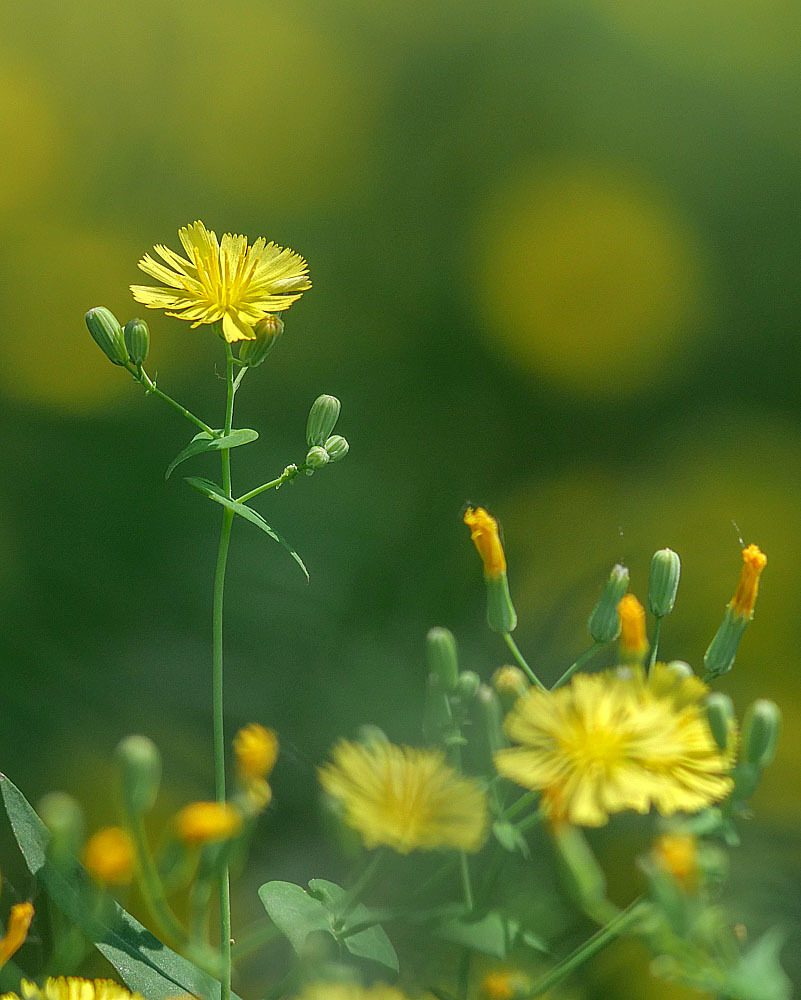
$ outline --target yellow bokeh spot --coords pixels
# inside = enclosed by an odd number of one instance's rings
[[[470,258],[472,286],[487,335],[496,339],[513,360],[538,376],[543,375],[569,388],[594,394],[623,395],[670,373],[669,360],[681,342],[697,331],[703,302],[700,256],[695,236],[662,192],[627,177],[619,170],[593,168],[581,163],[562,163],[546,171],[524,170],[494,193],[479,221]]]

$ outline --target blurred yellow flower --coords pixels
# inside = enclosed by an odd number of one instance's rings
[[[6,931],[0,942],[0,968],[19,950],[25,941],[34,913],[34,906],[29,902],[22,902],[11,907]]]
[[[698,872],[698,851],[696,838],[690,834],[678,833],[666,833],[659,837],[655,843],[653,853],[659,867],[670,874],[687,888],[691,888],[697,880]]]
[[[380,740],[368,745],[342,740],[332,751],[333,761],[319,769],[320,781],[325,791],[343,805],[345,822],[360,833],[367,848],[387,845],[404,855],[416,849],[454,848],[465,851],[476,851],[483,845],[487,829],[487,808],[485,794],[478,782],[460,775],[446,763],[443,754],[438,751],[399,747]]]
[[[150,308],[164,308],[169,315],[192,322],[192,326],[222,322],[222,335],[228,343],[255,339],[254,327],[269,314],[287,309],[311,286],[306,261],[297,253],[260,237],[250,247],[245,236],[224,234],[221,240],[198,221],[179,230],[179,237],[189,260],[162,245],[156,245],[155,250],[170,267],[166,267],[147,254],[138,262],[141,270],[165,284],[167,288],[131,285],[134,299]]]
[[[194,802],[184,807],[177,815],[175,820],[178,836],[188,844],[200,844],[231,839],[239,833],[242,825],[242,815],[231,803],[214,802]]]
[[[623,668],[594,675],[578,674],[569,685],[552,692],[533,690],[518,700],[503,724],[507,735],[521,746],[500,750],[494,756],[499,773],[526,788],[543,791],[543,802],[554,820],[587,826],[605,825],[611,813],[631,809],[644,814],[652,805],[664,816],[680,811],[692,813],[726,796],[731,789],[731,754],[718,749],[699,703],[707,688],[697,677],[685,677],[664,664],[656,664],[648,679],[641,670]]]
[[[297,1000],[406,1000],[404,994],[392,987],[382,983],[376,983],[367,988],[348,982],[335,982],[329,983],[320,982],[307,985]]]
[[[513,1000],[517,997],[523,997],[531,992],[531,979],[526,973],[514,970],[501,970],[486,975],[482,981],[481,986],[482,991],[489,1000]]]
[[[133,993],[111,980],[105,979],[88,980],[72,976],[46,979],[44,984],[41,988],[34,983],[23,979],[20,985],[20,993],[8,993],[1,996],[0,1000],[144,1000],[140,993]]]
[[[729,603],[729,607],[735,616],[748,620],[752,618],[761,574],[767,563],[767,558],[756,544],[751,544],[742,550],[743,564],[739,583],[732,599]]]
[[[502,545],[500,540],[497,520],[481,507],[476,508],[468,507],[463,516],[464,523],[470,528],[471,538],[482,560],[485,576],[490,577],[495,577],[506,571],[507,565]]]
[[[133,877],[135,860],[135,850],[129,835],[124,829],[117,827],[108,827],[98,831],[88,840],[83,853],[83,863],[92,878],[99,883],[120,885],[129,883]]]
[[[256,723],[252,723],[239,730],[234,738],[233,743],[238,771],[241,777],[252,779],[265,779],[271,774],[277,760],[279,745],[276,733]]]

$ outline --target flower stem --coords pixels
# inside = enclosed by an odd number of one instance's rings
[[[341,928],[350,912],[360,899],[363,893],[373,879],[384,862],[386,857],[385,851],[378,849],[370,860],[360,876],[354,884],[347,892],[339,908],[339,912],[335,923]]]
[[[518,663],[534,686],[543,691],[547,690],[528,664],[511,635],[510,633],[503,633],[503,637]]]
[[[214,430],[175,400],[159,389],[142,368],[136,369],[128,366],[128,370],[133,375],[134,379],[144,386],[147,394],[153,394],[175,409],[199,428],[214,437]]]
[[[256,496],[272,488],[278,488],[286,482],[292,482],[302,470],[293,464],[286,467],[280,476],[275,479],[252,490],[235,500],[239,503],[244,503]]]
[[[551,688],[551,690],[555,690],[567,682],[577,670],[584,666],[605,644],[596,641],[578,657],[576,661],[567,669]]]
[[[662,618],[661,616],[655,618],[655,623],[652,641],[652,647],[650,657],[648,664],[648,672],[653,669],[657,656],[661,632]]]
[[[185,930],[170,907],[147,839],[141,814],[127,809],[127,824],[134,843],[138,864],[138,883],[143,898],[166,943],[174,947],[183,948],[187,943],[187,936]]]
[[[466,852],[460,850],[459,855],[460,869],[464,902],[468,913],[473,913],[474,905],[472,886],[468,858]]]

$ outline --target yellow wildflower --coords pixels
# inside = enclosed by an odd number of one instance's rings
[[[707,689],[697,677],[685,677],[663,664],[657,664],[647,679],[640,669],[621,669],[593,675],[578,674],[569,685],[552,692],[532,690],[518,701],[503,723],[507,735],[521,746],[496,751],[495,762],[500,774],[527,788],[543,791],[543,802],[553,819],[591,827],[606,824],[610,813],[631,809],[644,814],[652,805],[664,816],[680,811],[692,813],[726,796],[731,789],[731,752],[721,751],[715,742],[700,701]]]
[[[728,606],[736,617],[746,620],[751,620],[758,591],[760,576],[767,563],[767,558],[757,545],[751,544],[742,550],[743,564],[740,580],[735,593]]]
[[[517,997],[526,996],[531,990],[531,980],[524,972],[505,970],[492,973],[485,976],[481,984],[482,991],[489,1000],[513,1000]]]
[[[666,833],[657,839],[654,848],[654,856],[659,866],[688,888],[692,887],[697,880],[698,872],[698,855],[696,838],[690,834],[674,833]]]
[[[395,988],[382,983],[376,983],[367,988],[350,982],[333,982],[329,983],[320,982],[307,985],[297,1000],[406,1000],[405,995]]]
[[[466,851],[476,851],[483,845],[487,830],[487,809],[485,793],[477,781],[460,775],[446,763],[442,752],[401,747],[381,740],[367,745],[342,740],[332,751],[333,761],[318,770],[323,789],[343,805],[345,822],[360,833],[367,848],[387,845],[404,855],[416,849],[454,848]]]
[[[222,322],[222,335],[227,342],[256,339],[255,326],[270,315],[286,309],[311,287],[306,260],[296,253],[259,237],[250,247],[245,236],[226,234],[220,239],[199,221],[180,229],[178,235],[189,260],[160,244],[154,249],[170,267],[166,267],[147,253],[139,262],[140,269],[163,283],[168,288],[131,285],[134,299],[150,308],[164,308],[169,315],[192,322],[192,326]]]
[[[42,987],[24,979],[21,981],[19,994],[11,992],[0,996],[0,1000],[144,1000],[141,994],[132,992],[109,979],[88,980],[78,977],[68,977],[48,978]]]
[[[25,941],[34,913],[34,908],[30,901],[12,905],[5,934],[0,941],[0,968],[19,950]]]
[[[503,548],[500,540],[497,520],[481,507],[474,508],[468,507],[463,516],[464,523],[470,528],[471,538],[482,560],[485,576],[490,578],[498,576],[506,571],[507,565]]]
[[[233,741],[238,773],[244,779],[266,779],[272,771],[277,760],[279,744],[276,733],[256,723],[252,723],[238,731]]]
[[[620,624],[619,644],[621,656],[626,660],[642,661],[648,649],[648,643],[646,635],[645,610],[634,594],[627,594],[618,603],[617,608]]]
[[[175,822],[178,836],[187,843],[196,845],[227,840],[236,836],[242,827],[242,815],[231,803],[211,802],[195,802],[186,806],[177,814]]]
[[[117,827],[108,827],[98,831],[88,840],[83,853],[83,863],[93,879],[99,883],[120,885],[130,883],[134,873],[135,853],[134,847],[128,834],[124,829]]]

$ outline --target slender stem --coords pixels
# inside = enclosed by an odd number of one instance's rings
[[[578,657],[576,661],[567,669],[551,688],[551,690],[555,690],[560,687],[568,681],[576,671],[582,668],[605,644],[596,641]]]
[[[260,923],[243,935],[232,948],[232,958],[238,960],[251,954],[263,946],[282,936],[278,928],[272,923],[265,921]]]
[[[529,665],[522,654],[510,633],[503,633],[503,637],[518,663],[534,686],[543,691],[547,690],[544,685],[539,679]]]
[[[146,835],[141,814],[127,810],[128,827],[133,840],[138,862],[138,884],[144,900],[162,935],[167,939],[167,943],[180,948],[186,944],[187,938],[185,930],[171,909],[167,900],[165,890],[154,861]]]
[[[519,821],[516,825],[516,829],[521,833],[537,825],[545,819],[541,812],[537,811]]]
[[[279,477],[250,491],[235,500],[239,503],[244,503],[256,496],[270,489],[279,487],[285,483],[294,480],[301,470],[295,465],[289,465],[282,473]]]
[[[529,998],[539,997],[569,976],[572,972],[599,952],[614,940],[639,918],[644,909],[642,902],[639,898],[619,914],[558,964],[553,970],[534,985]]]
[[[472,886],[468,859],[467,854],[463,851],[459,852],[460,869],[463,895],[466,908],[469,914],[473,912],[474,904]]]
[[[341,929],[348,915],[357,903],[387,857],[384,851],[378,849],[370,860],[360,876],[347,893],[341,903],[336,921]]]
[[[502,815],[503,820],[508,820],[512,818],[537,799],[539,795],[539,791],[529,791],[524,794],[506,810]]]
[[[652,641],[652,647],[648,667],[649,672],[653,668],[656,661],[660,639],[662,622],[662,616],[656,617]]]
[[[128,369],[136,380],[145,387],[147,394],[151,394],[156,396],[175,409],[199,428],[210,435],[214,436],[214,430],[175,400],[159,389],[143,369],[136,370],[129,367]]]

